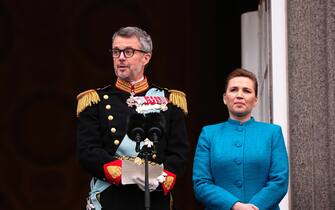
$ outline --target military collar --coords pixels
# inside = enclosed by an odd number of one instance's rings
[[[129,93],[133,93],[135,94],[140,93],[148,89],[149,87],[149,85],[146,76],[143,80],[133,85],[130,83],[122,80],[118,78],[115,85],[118,89],[122,90]]]

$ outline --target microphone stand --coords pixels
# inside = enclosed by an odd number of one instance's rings
[[[150,200],[149,183],[149,179],[148,160],[148,156],[151,155],[152,155],[152,151],[155,151],[155,147],[158,142],[159,137],[160,137],[162,132],[160,128],[156,127],[152,127],[148,130],[148,134],[149,140],[152,140],[153,142],[152,148],[147,146],[148,147],[142,148],[146,150],[144,151],[145,161],[145,205],[144,205],[146,210],[149,210],[150,208]]]
[[[146,210],[149,210],[150,208],[150,200],[149,183],[149,178],[148,173],[149,175],[148,166],[148,157],[149,153],[148,152],[148,148],[144,155],[145,157],[145,203],[144,205]]]
[[[142,147],[141,151],[140,148],[140,143],[143,139],[144,141],[145,132],[143,128],[139,127],[136,127],[131,130],[130,135],[135,141],[136,143],[135,151],[143,154],[145,159],[145,202],[144,200],[145,205],[144,205],[146,210],[149,210],[150,208],[150,199],[149,184],[149,180],[148,173],[149,175],[148,168],[148,163],[149,147],[147,146]]]

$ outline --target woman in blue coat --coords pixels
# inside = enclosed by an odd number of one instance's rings
[[[288,186],[288,176],[289,170],[288,157],[280,125],[258,122],[250,115],[257,102],[257,80],[254,74],[244,69],[236,69],[228,75],[224,95],[223,94],[224,103],[227,107],[229,112],[229,119],[224,122],[203,127],[198,142],[195,154],[193,168],[193,185],[196,198],[205,206],[206,210],[278,210],[280,202],[287,192]]]

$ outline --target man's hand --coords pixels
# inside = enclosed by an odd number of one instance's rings
[[[148,187],[150,192],[154,191],[158,187],[159,183],[157,179],[151,179],[153,180],[149,180]],[[143,177],[137,177],[135,180],[135,181],[139,188],[143,191],[145,191],[145,178]]]

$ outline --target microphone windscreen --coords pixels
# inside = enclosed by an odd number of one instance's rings
[[[160,113],[150,113],[145,115],[146,119],[146,130],[148,131],[152,128],[154,127],[159,129],[161,130],[161,134],[162,136],[165,132],[165,120],[164,116]]]
[[[130,115],[129,119],[128,117],[127,128],[127,135],[128,135],[130,139],[135,141],[136,135],[140,135],[143,140],[144,140],[145,120],[146,120],[144,116],[145,115],[139,114],[132,114],[134,115]],[[143,130],[143,135],[142,133]]]

